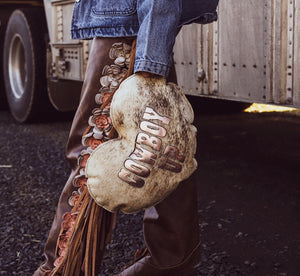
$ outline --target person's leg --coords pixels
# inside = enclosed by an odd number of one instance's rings
[[[182,182],[176,190],[162,202],[157,205],[146,210],[143,222],[144,238],[148,250],[147,255],[122,272],[119,276],[153,276],[164,276],[168,275],[177,276],[186,276],[191,274],[194,267],[199,260],[200,255],[199,250],[200,240],[197,206],[197,194],[195,174],[188,179]],[[176,76],[174,68],[172,68],[168,81],[176,82]]]
[[[144,218],[144,236],[146,245],[148,249],[148,255],[144,257],[123,271],[119,276],[165,276],[169,275],[176,276],[182,276],[193,275],[193,267],[199,262],[199,242],[199,228],[197,211],[196,190],[194,175],[187,180],[182,182],[178,188],[167,198],[159,204],[146,210]]]
[[[68,214],[84,188],[86,184],[86,178],[84,172],[86,158],[98,144],[106,140],[111,127],[111,122],[109,116],[109,108],[100,113],[99,107],[107,98],[124,75],[128,68],[132,39],[122,39],[107,38],[103,39],[94,39],[91,48],[79,105],[72,124],[66,151],[67,158],[71,166],[72,170],[71,174],[62,192],[58,205],[56,214],[45,247],[45,256],[46,260],[44,264],[36,270],[33,276],[44,275],[46,271],[52,270],[54,266],[54,262],[58,260],[57,256],[56,247],[58,239],[62,242],[62,246],[58,248],[58,255],[62,255],[63,247],[63,237],[59,237],[64,215]],[[83,136],[89,125],[92,128]],[[68,220],[65,215],[64,220]]]

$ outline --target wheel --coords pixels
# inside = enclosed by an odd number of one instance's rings
[[[47,100],[46,71],[46,44],[45,40],[46,26],[43,8],[29,8],[27,9],[15,10],[10,17],[6,30],[5,37],[3,54],[3,70],[5,82],[5,88],[7,99],[11,113],[18,122],[24,122],[29,121],[39,116],[42,111],[45,110],[45,104],[48,105]]]
[[[6,28],[9,17],[12,12],[11,8],[3,7],[1,7],[0,10],[0,20],[1,24],[0,29],[0,66],[1,64],[0,73],[0,110],[4,110],[8,109],[7,99],[6,98],[4,86],[4,80],[2,67],[3,61],[3,51],[5,32]]]

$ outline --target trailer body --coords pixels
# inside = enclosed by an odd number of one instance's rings
[[[296,107],[300,107],[300,16],[300,0],[249,0],[245,1],[235,0],[220,1],[219,8],[219,20],[212,24],[203,26],[195,25],[184,27],[177,39],[175,50],[176,67],[180,84],[188,94],[239,101],[276,104]]]

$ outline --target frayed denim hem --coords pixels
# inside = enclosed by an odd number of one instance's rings
[[[157,62],[148,60],[140,59],[136,59],[135,63],[134,70],[135,73],[141,71],[149,72],[152,73],[166,77],[168,76],[170,70],[170,66]]]

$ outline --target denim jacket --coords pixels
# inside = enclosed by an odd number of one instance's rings
[[[167,76],[172,62],[172,54],[175,38],[181,27],[186,24],[193,23],[207,24],[217,20],[216,8],[219,0],[76,0],[73,13],[71,32],[72,38],[77,39],[88,39],[96,37],[130,37],[137,36],[137,46],[134,72],[145,71],[164,76]]]

